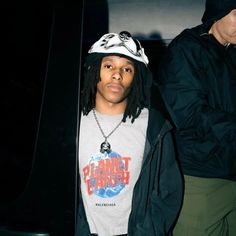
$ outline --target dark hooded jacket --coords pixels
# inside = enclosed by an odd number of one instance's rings
[[[150,99],[150,94],[152,82],[151,76],[147,75],[144,71],[139,70],[145,79],[143,86],[145,90],[147,105],[149,110],[149,114],[145,148],[144,153],[141,171],[133,191],[132,203],[128,226],[128,236],[170,236],[180,210],[183,196],[182,176],[176,159],[176,152],[173,140],[172,127],[169,121],[165,119],[161,113],[157,108],[156,100]],[[90,236],[89,226],[87,221],[82,199],[81,194],[79,192],[78,201],[78,207],[77,230],[76,236]],[[156,87],[152,86],[153,91],[152,94],[156,95],[158,91]],[[152,105],[150,101],[153,101]]]
[[[176,128],[176,137],[180,161],[184,174],[192,176],[205,177],[222,178],[236,181],[236,50],[235,45],[229,45],[223,46],[211,35],[207,33],[214,21],[221,18],[232,10],[236,8],[236,0],[210,0],[206,2],[206,10],[202,18],[203,24],[193,28],[185,30],[176,37],[170,44],[166,55],[159,68],[159,82],[162,94]]]

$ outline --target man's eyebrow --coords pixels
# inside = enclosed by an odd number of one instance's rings
[[[117,59],[109,58],[104,58],[102,62],[110,62],[108,61],[113,62]],[[124,63],[134,66],[134,63],[131,61],[127,59],[128,60]]]

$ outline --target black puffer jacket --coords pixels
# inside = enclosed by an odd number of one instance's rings
[[[167,54],[160,67],[159,74],[159,83],[163,97],[176,127],[176,136],[179,153],[179,156],[184,174],[194,176],[223,178],[232,180],[236,180],[236,49],[234,45],[223,46],[216,41],[215,38],[207,33],[210,27],[209,22],[191,29],[187,29],[174,39],[169,46]]]

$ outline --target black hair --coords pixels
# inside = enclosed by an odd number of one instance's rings
[[[130,91],[127,98],[127,105],[123,117],[123,122],[125,122],[127,117],[131,118],[131,122],[133,123],[135,119],[139,116],[143,108],[148,106],[149,101],[148,96],[146,92],[147,87],[151,84],[147,82],[150,77],[150,72],[147,66],[143,65],[145,64],[128,57],[128,59],[133,61],[135,69],[134,79],[132,83]],[[100,68],[103,57],[109,54],[96,53],[92,53],[87,56],[85,61],[84,68],[84,76],[83,87],[81,95],[81,109],[84,115],[88,115],[88,114],[95,106],[95,101],[97,89],[97,84],[100,79]],[[123,58],[127,56],[122,55]],[[143,80],[147,80],[146,82]]]

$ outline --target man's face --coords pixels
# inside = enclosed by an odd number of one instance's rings
[[[108,105],[115,105],[117,104],[126,106],[126,102],[131,86],[132,82],[134,78],[134,74],[135,70],[133,62],[124,57],[114,56],[107,56],[102,59],[100,74],[100,80],[97,85],[96,104],[103,105],[101,104]]]
[[[218,33],[223,41],[221,42],[226,43],[236,44],[236,9],[235,9],[230,12],[230,13],[219,20],[215,23],[216,29],[218,32]]]

